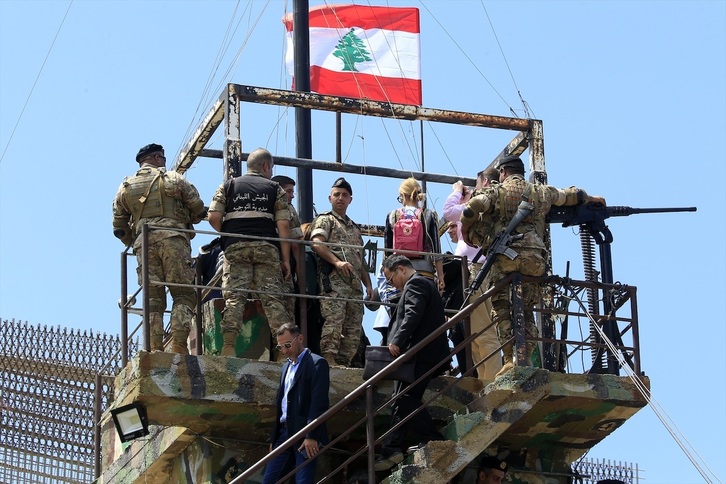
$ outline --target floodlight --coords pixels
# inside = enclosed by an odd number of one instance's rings
[[[148,425],[148,421],[145,408],[141,403],[136,402],[131,404],[111,410],[111,414],[121,442],[126,442],[133,439],[144,436],[149,434]]]

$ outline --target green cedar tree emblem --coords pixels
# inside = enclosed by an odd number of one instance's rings
[[[344,65],[343,71],[358,71],[355,67],[355,63],[372,61],[363,41],[356,35],[353,27],[340,41],[337,45],[333,55],[341,59]]]

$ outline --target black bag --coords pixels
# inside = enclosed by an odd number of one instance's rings
[[[363,376],[364,380],[370,379],[395,359],[397,359],[390,352],[388,346],[367,346],[365,353],[365,366]],[[415,357],[400,365],[397,370],[386,376],[385,380],[398,380],[409,384],[415,380],[414,372],[415,362]]]

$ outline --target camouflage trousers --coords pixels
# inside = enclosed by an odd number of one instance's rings
[[[239,242],[229,246],[224,252],[222,288],[225,305],[221,326],[222,332],[238,332],[243,321],[244,308],[248,298],[248,292],[256,290],[275,292],[285,292],[278,248],[268,242],[259,242]],[[284,324],[293,321],[294,315],[289,314],[283,296],[259,293],[257,296],[260,300],[273,337],[275,337],[277,329]]]
[[[177,284],[192,284],[194,280],[194,270],[192,266],[191,249],[189,241],[184,236],[175,236],[159,240],[148,247],[148,272],[150,282],[167,282]],[[173,301],[171,315],[171,331],[189,331],[193,320],[196,303],[196,297],[195,290],[191,287],[168,286]],[[150,284],[148,289],[150,309],[150,335],[164,335],[163,314],[166,309],[166,300],[165,287],[161,285]],[[138,264],[137,271],[139,285],[143,284],[142,255],[140,250],[136,255]]]
[[[475,364],[481,361],[494,351],[496,354],[486,361],[477,367],[477,373],[480,380],[489,382],[494,380],[496,374],[502,367],[502,360],[498,350],[500,346],[496,325],[493,325],[472,341],[471,346],[472,359]],[[475,334],[480,332],[492,323],[492,300],[488,299],[474,309],[470,317],[470,324],[471,334]],[[482,264],[476,263],[469,266],[470,272],[469,285],[472,284]],[[482,284],[479,289],[471,295],[470,302],[475,301],[487,288],[486,284]]]
[[[487,277],[489,287],[495,283],[513,272],[519,272],[524,275],[535,276],[542,276],[545,271],[545,259],[542,251],[530,249],[515,249],[519,254],[513,261],[502,255],[498,255]],[[501,343],[513,336],[512,319],[511,286],[505,288],[500,292],[492,297],[492,319],[495,323],[499,339]],[[524,321],[527,340],[538,337],[538,332],[534,317],[533,308],[540,300],[541,289],[539,284],[522,283],[522,296],[524,308]]]
[[[293,280],[293,275],[287,281],[283,281],[284,291],[291,295],[283,297],[283,301],[287,311],[289,315],[293,318],[295,318],[295,312],[296,302],[297,298],[295,296],[296,292],[295,287]]]
[[[332,292],[322,294],[334,299],[323,299],[319,302],[323,322],[320,345],[321,355],[332,365],[339,365],[350,366],[352,360],[356,354],[359,346],[364,310],[363,304],[354,302],[340,300],[335,298],[362,299],[362,292],[335,286]]]

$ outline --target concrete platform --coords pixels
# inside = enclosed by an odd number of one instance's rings
[[[277,363],[215,356],[186,356],[169,353],[140,352],[116,378],[115,408],[135,401],[145,404],[153,434],[121,445],[108,412],[102,417],[102,478],[97,482],[146,482],[156,479],[181,483],[226,482],[221,476],[233,476],[252,465],[267,453],[281,366]],[[445,482],[463,471],[483,453],[506,453],[511,469],[507,479],[519,482],[545,482],[542,476],[549,475],[547,482],[567,482],[551,477],[557,474],[566,475],[572,462],[615,430],[647,403],[630,379],[611,375],[569,375],[528,367],[517,367],[485,387],[477,379],[442,377],[432,380],[427,397],[453,383],[428,409],[449,440],[431,443],[413,454],[389,475],[377,477],[399,483],[422,483]],[[331,368],[331,406],[345,398],[363,383],[361,369]],[[336,451],[321,457],[318,467],[320,478],[336,467],[350,451],[358,450],[365,440],[364,429],[361,425],[347,440],[336,445]],[[334,438],[365,417],[365,402],[360,398],[332,418],[327,427]],[[391,383],[374,388],[375,406],[382,404],[391,395]],[[389,414],[388,410],[376,419],[376,429],[387,429]],[[259,476],[247,482],[259,482]]]

